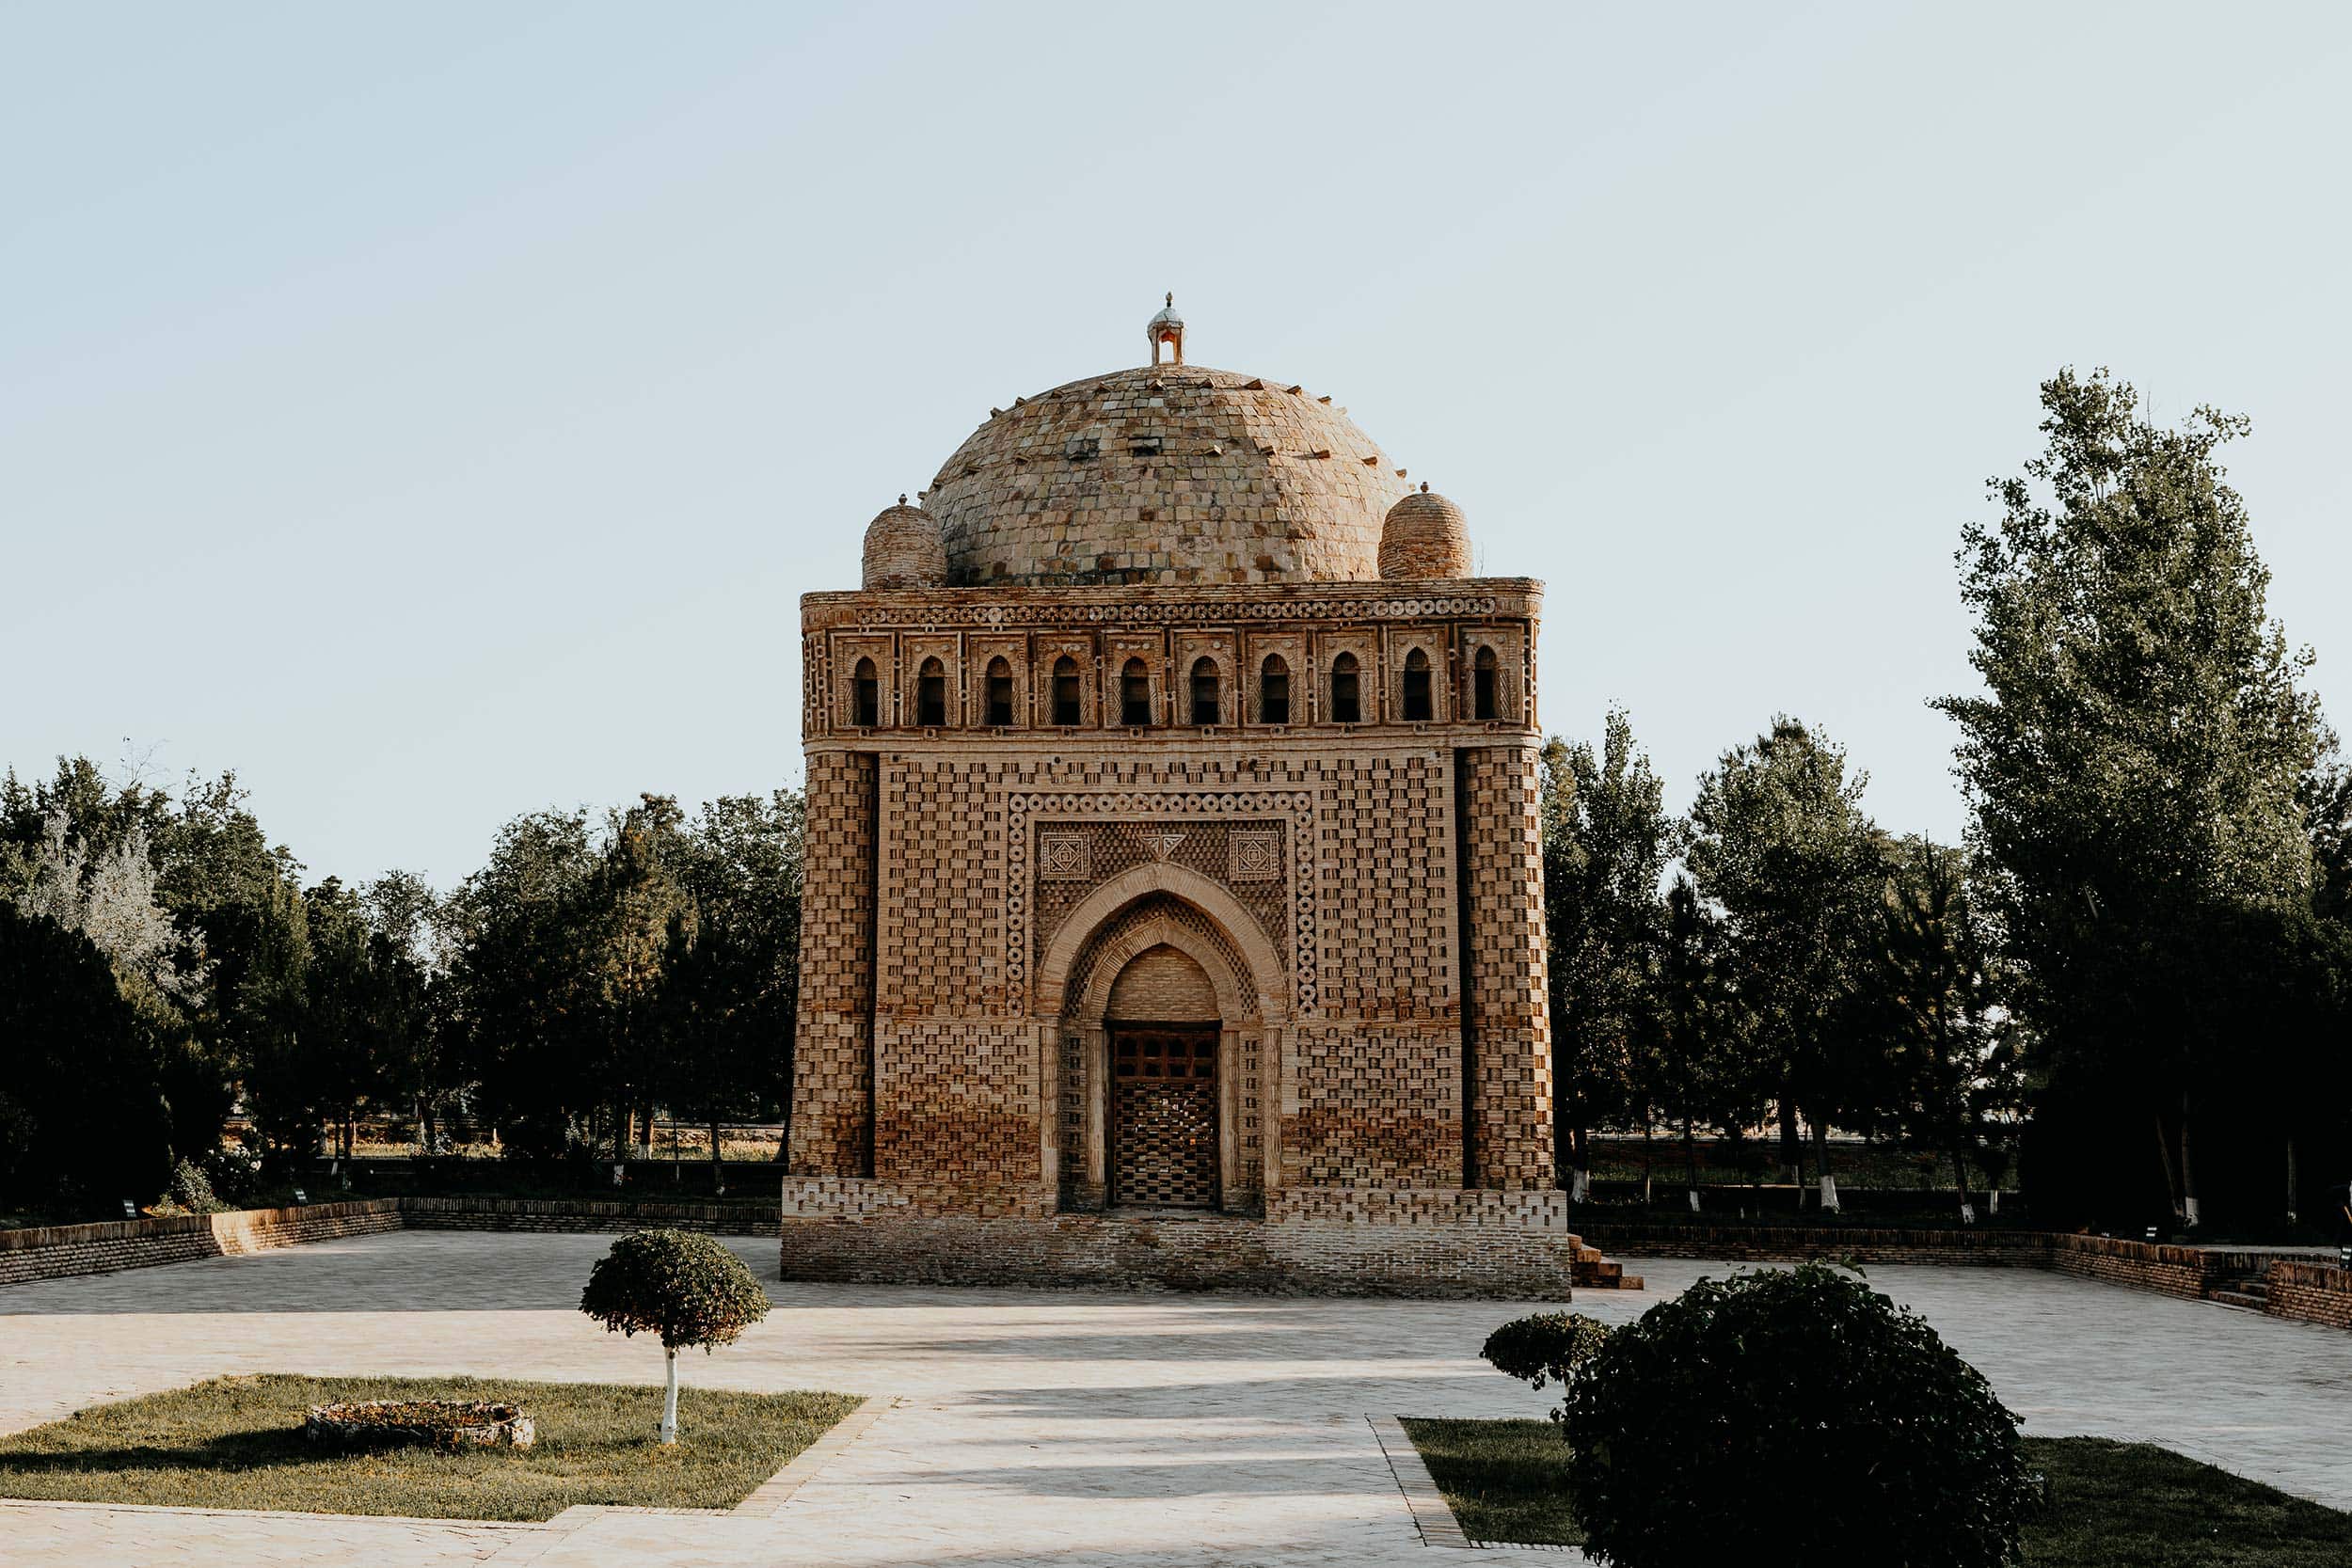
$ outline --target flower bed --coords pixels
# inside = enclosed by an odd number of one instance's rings
[[[374,1401],[310,1406],[304,1429],[309,1440],[359,1446],[421,1444],[446,1448],[500,1447],[530,1448],[535,1440],[534,1422],[515,1404],[496,1402],[419,1401]]]

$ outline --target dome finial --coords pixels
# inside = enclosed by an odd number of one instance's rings
[[[1152,317],[1147,326],[1147,338],[1152,349],[1152,365],[1161,364],[1161,348],[1164,343],[1173,349],[1172,362],[1177,365],[1184,364],[1184,321],[1173,309],[1171,290],[1166,295],[1166,307]]]
[[[1428,493],[1430,488],[1428,482],[1424,481],[1420,483],[1420,491],[1424,494]],[[902,495],[901,499],[902,502],[904,499]]]
[[[903,506],[907,504],[908,500],[907,494],[902,492],[898,499],[898,504]],[[1426,489],[1425,483],[1422,489]]]

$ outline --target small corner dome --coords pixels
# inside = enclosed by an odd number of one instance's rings
[[[947,580],[947,565],[944,540],[937,523],[922,506],[909,504],[903,494],[897,504],[882,510],[868,526],[864,538],[863,582],[864,589],[909,589],[944,587]]]
[[[1472,570],[1466,517],[1460,507],[1441,495],[1432,494],[1426,483],[1396,502],[1386,515],[1378,554],[1379,576],[1386,580],[1449,579],[1469,578]]]

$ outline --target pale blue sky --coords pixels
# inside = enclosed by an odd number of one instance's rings
[[[1889,828],[1959,833],[1947,727],[1923,702],[1969,680],[1950,554],[1988,476],[2033,450],[2036,382],[2061,364],[2112,364],[2174,419],[2201,400],[2253,415],[2257,433],[2233,454],[2291,638],[2318,648],[2320,691],[2352,707],[2347,473],[2352,7],[1016,6],[0,6],[0,760],[42,772],[55,752],[151,750],[154,771],[239,769],[267,827],[322,876],[412,867],[446,887],[480,863],[499,822],[536,805],[756,790],[799,779],[797,595],[855,583],[862,525],[1011,397],[1146,358],[1140,325],[1173,288],[1197,362],[1305,382],[1468,510],[1485,571],[1549,578],[1543,703],[1548,728],[1585,736],[1622,699],[1680,807],[1698,770],[1784,709],[1826,726],[1874,776],[1867,802]]]

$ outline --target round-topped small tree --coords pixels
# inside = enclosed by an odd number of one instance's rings
[[[1612,1332],[1575,1370],[1563,1415],[1570,1454],[1565,1486],[1592,1559],[1620,1568],[1680,1568],[1692,1562],[1904,1564],[1912,1568],[2005,1568],[2015,1560],[2024,1526],[2041,1499],[2041,1484],[2025,1461],[2014,1417],[1985,1381],[1922,1320],[1855,1278],[1819,1263],[1699,1282]]]
[[[664,1445],[677,1442],[677,1353],[681,1348],[701,1347],[707,1352],[734,1341],[771,1309],[768,1295],[738,1256],[708,1236],[672,1229],[651,1229],[625,1235],[595,1267],[580,1302],[581,1311],[628,1337],[643,1330],[659,1336],[665,1351],[666,1390],[659,1435]]]

